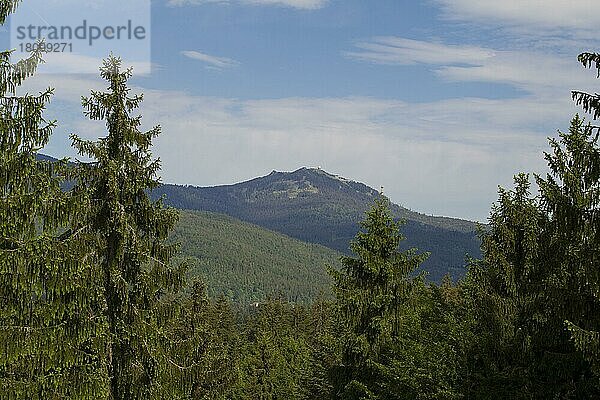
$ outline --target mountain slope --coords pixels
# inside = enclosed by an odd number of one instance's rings
[[[236,302],[245,303],[264,300],[270,294],[283,293],[290,301],[304,302],[313,300],[321,293],[328,293],[330,282],[325,266],[339,267],[340,253],[319,245],[309,244],[221,214],[181,210],[180,219],[172,235],[172,239],[181,243],[181,256],[189,260],[191,276],[201,275],[206,283],[210,296],[216,296],[222,294]]]
[[[349,243],[359,229],[358,223],[379,193],[368,186],[329,174],[319,169],[302,168],[293,172],[273,172],[269,175],[238,184],[205,188],[188,186],[164,185],[152,193],[153,197],[165,196],[167,204],[179,208],[222,213],[310,243],[320,244],[331,249],[347,253]],[[478,258],[480,252],[475,223],[457,219],[423,215],[393,204],[392,209],[395,216],[408,221],[402,230],[407,238],[403,247],[416,247],[420,250],[433,253],[423,266],[432,280],[439,281],[447,272],[456,277],[462,275],[466,253]]]

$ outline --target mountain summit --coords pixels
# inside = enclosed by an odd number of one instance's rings
[[[222,213],[310,243],[316,243],[348,254],[349,245],[359,228],[359,223],[379,192],[367,185],[325,172],[319,168],[301,168],[292,172],[272,172],[268,175],[237,184],[211,187],[163,185],[151,194],[157,198],[165,194],[167,204],[179,208]],[[402,232],[407,238],[403,247],[415,247],[422,251],[427,251],[432,253],[423,266],[432,280],[439,281],[447,272],[457,278],[463,274],[466,254],[477,257],[480,253],[475,223],[454,218],[427,216],[392,203],[392,211],[395,217],[407,220]]]

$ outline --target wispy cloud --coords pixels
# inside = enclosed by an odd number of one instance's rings
[[[441,66],[434,69],[437,74],[445,79],[462,82],[473,81],[509,84],[526,92],[538,96],[561,96],[568,97],[571,90],[589,87],[593,82],[593,76],[576,61],[574,54],[569,58],[536,52],[516,51],[498,51],[494,57],[484,60],[480,65],[462,66]],[[532,102],[531,107],[535,107],[537,102]]]
[[[345,56],[359,61],[391,65],[409,65],[422,64],[447,81],[469,82],[484,82],[509,84],[530,94],[568,96],[569,90],[588,86],[590,81],[589,73],[580,67],[574,58],[570,58],[533,51],[517,50],[513,51],[499,50],[473,46],[456,45],[394,37],[378,37],[369,41],[357,43],[355,51],[344,52]]]
[[[554,134],[557,128],[565,129],[572,114],[579,110],[569,100],[569,89],[589,87],[594,81],[594,74],[577,63],[574,51],[569,57],[537,50],[534,44],[552,24],[547,17],[536,16],[540,20],[530,25],[518,15],[502,11],[504,5],[487,3],[493,8],[497,6],[499,15],[494,19],[473,0],[440,1],[446,17],[477,22],[509,26],[528,25],[533,37],[524,38],[522,47],[500,46],[488,42],[479,46],[386,36],[362,41],[344,55],[352,60],[387,65],[420,65],[446,81],[503,83],[521,89],[520,97],[507,99],[459,98],[409,104],[403,101],[362,97],[324,98],[296,97],[256,100],[196,96],[178,91],[135,89],[146,94],[142,110],[146,127],[160,123],[165,133],[156,140],[155,152],[163,159],[163,181],[201,185],[224,184],[251,178],[275,170],[291,170],[303,165],[320,165],[327,170],[379,187],[383,186],[394,201],[425,212],[485,220],[491,202],[496,200],[496,184],[510,185],[512,174],[522,171],[543,172],[546,166],[541,152],[547,149],[546,137]],[[87,121],[71,110],[78,109],[80,96],[88,94],[88,88],[103,88],[103,81],[73,76],[56,76],[50,82],[57,88],[55,100],[49,110],[49,117],[60,117],[60,125],[47,151],[60,157],[68,146],[68,133],[74,131],[91,138],[103,135],[104,124]],[[189,50],[181,54],[212,68],[223,69],[239,65],[238,61]],[[256,0],[255,4],[275,4],[308,9],[326,4],[320,1],[297,2],[273,0]],[[49,83],[46,76],[35,87],[35,78],[26,83],[31,90],[43,90]],[[173,4],[197,4],[201,1],[171,0]],[[250,4],[253,0],[230,0],[232,4]],[[521,1],[512,5],[530,7],[533,2]],[[571,30],[575,32],[576,22],[569,22]]]
[[[559,31],[562,37],[569,35],[580,37],[592,38],[596,37],[597,29],[600,19],[600,5],[597,0],[506,0],[502,1],[492,0],[433,0],[441,6],[444,17],[454,20],[472,22],[488,25],[495,25],[500,27],[539,35],[539,34]]]
[[[377,37],[367,42],[360,42],[356,44],[357,50],[343,53],[348,57],[359,60],[382,64],[401,65],[426,64],[479,64],[485,60],[493,57],[495,53],[491,50],[473,46],[446,45],[441,43],[422,41],[398,37]]]
[[[230,0],[168,0],[166,5],[173,6],[180,6],[193,5],[214,4],[230,4]]]
[[[208,54],[196,51],[186,50],[188,51],[182,51],[181,54],[191,59],[201,61],[205,63],[208,68],[218,69],[222,69],[234,67],[240,64],[238,62],[229,58],[213,56]]]
[[[301,10],[314,10],[322,8],[328,4],[329,0],[169,0],[168,4],[172,6],[197,5],[208,4],[235,4],[233,3],[260,6],[275,6],[288,7]]]

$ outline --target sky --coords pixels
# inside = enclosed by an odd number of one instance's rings
[[[151,2],[150,59],[130,62],[139,73],[130,81],[135,92],[143,92],[145,100],[140,109],[146,129],[160,123],[163,133],[155,142],[153,153],[162,160],[162,182],[206,186],[235,183],[277,171],[292,171],[307,165],[379,188],[396,203],[419,212],[485,221],[499,186],[511,187],[514,173],[545,173],[544,151],[549,150],[548,138],[568,129],[571,117],[580,110],[570,100],[570,90],[599,91],[595,71],[586,70],[576,61],[579,52],[600,50],[597,28],[600,22],[600,2],[593,0],[156,0]],[[90,139],[105,135],[103,123],[87,121],[82,114],[81,97],[106,86],[96,72],[101,56],[76,58],[48,57],[45,68],[56,67],[64,73],[41,73],[27,82],[23,89],[33,92],[51,86],[57,90],[46,115],[59,123],[45,152],[54,156],[77,157],[68,138],[73,132]],[[72,1],[73,14],[89,0],[45,0],[58,3]],[[89,65],[90,73],[68,72],[68,65]]]

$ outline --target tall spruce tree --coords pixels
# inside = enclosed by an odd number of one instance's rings
[[[79,235],[63,233],[79,221],[82,199],[62,192],[60,185],[66,172],[66,162],[49,163],[37,161],[36,152],[42,149],[48,141],[55,123],[43,117],[45,107],[53,92],[49,89],[37,95],[16,96],[16,92],[23,80],[32,75],[41,60],[41,53],[35,52],[27,59],[11,64],[9,51],[0,52],[0,195],[0,344],[0,398],[99,398],[105,391],[106,375],[102,367],[100,346],[103,329],[101,321],[93,311],[96,297],[89,289],[96,276]],[[0,23],[4,23],[8,13],[16,9],[18,1],[4,1],[0,6]]]
[[[572,121],[569,133],[560,133],[560,140],[551,139],[552,152],[546,155],[550,171],[546,177],[537,179],[540,190],[541,203],[548,219],[543,229],[544,236],[542,261],[544,290],[543,294],[546,318],[536,340],[545,352],[543,376],[548,378],[548,387],[555,387],[554,393],[560,393],[564,398],[571,392],[573,398],[594,398],[600,396],[600,385],[592,377],[591,367],[571,340],[571,334],[565,328],[565,321],[570,321],[569,326],[576,336],[584,330],[591,331],[600,325],[600,304],[595,294],[599,254],[598,217],[597,213],[599,188],[598,173],[598,150],[593,129],[577,116]]]
[[[595,127],[576,118],[571,126],[571,135],[562,137],[563,149],[553,142],[554,153],[548,156],[553,174],[562,181],[562,185],[550,179],[544,182],[547,195],[547,203],[557,221],[564,221],[563,238],[571,237],[572,243],[564,248],[569,257],[568,261],[573,267],[573,277],[579,285],[577,307],[573,315],[568,317],[567,324],[577,347],[584,353],[586,358],[592,365],[596,375],[600,380],[600,144],[598,140],[600,127]],[[600,116],[600,95],[574,91],[572,95],[574,100],[596,119]],[[585,68],[595,67],[600,78],[600,53],[581,53],[578,58]]]
[[[340,347],[341,343],[339,339],[343,330],[339,318],[336,318],[335,308],[335,304],[323,298],[319,297],[312,304],[310,310],[310,319],[307,331],[311,353],[311,357],[310,364],[311,370],[306,383],[307,389],[307,399],[316,400],[333,398],[333,386],[331,376],[332,371],[335,366],[340,364],[341,351]]]
[[[389,200],[384,197],[377,199],[371,210],[367,212],[365,220],[361,222],[362,231],[358,233],[351,245],[351,250],[357,257],[342,257],[342,271],[329,270],[334,282],[334,290],[342,319],[348,329],[343,344],[342,363],[335,377],[335,395],[340,398],[351,399],[401,398],[401,394],[394,387],[395,372],[393,367],[394,361],[393,351],[410,308],[415,286],[410,274],[426,259],[427,255],[417,255],[414,249],[403,252],[398,249],[403,237],[400,232],[400,223],[394,221],[389,208]]]
[[[153,140],[161,131],[156,127],[146,132],[140,131],[141,115],[131,115],[142,102],[142,95],[131,95],[127,83],[132,74],[131,69],[121,70],[121,59],[112,56],[103,62],[100,75],[109,83],[108,92],[92,91],[91,96],[82,100],[85,113],[91,120],[105,120],[108,135],[96,141],[86,141],[73,134],[73,144],[80,154],[90,157],[93,161],[78,166],[78,181],[74,192],[87,194],[91,200],[85,229],[91,235],[95,259],[101,271],[104,302],[102,310],[108,325],[107,363],[110,382],[110,399],[127,400],[145,398],[159,398],[169,395],[162,392],[161,373],[167,360],[157,349],[159,340],[169,340],[165,323],[169,317],[168,295],[177,291],[182,284],[183,272],[181,268],[173,268],[168,264],[177,246],[164,242],[177,219],[176,210],[164,208],[161,201],[151,202],[147,193],[159,184],[157,176],[160,166],[159,160],[152,160],[150,149]]]
[[[534,398],[539,388],[530,365],[541,361],[533,359],[532,336],[539,334],[535,328],[534,321],[546,318],[538,309],[539,293],[543,289],[540,267],[541,230],[545,220],[537,199],[531,196],[529,177],[523,173],[515,177],[515,190],[500,189],[498,202],[493,205],[489,220],[489,228],[481,232],[483,260],[471,260],[466,281],[463,285],[468,295],[473,322],[473,346],[470,350],[468,365],[469,369],[466,386],[469,398]]]
[[[473,304],[474,330],[473,368],[467,380],[471,384],[466,395],[476,398],[499,398],[507,395],[512,398],[597,398],[600,394],[600,382],[591,374],[595,370],[598,374],[600,315],[600,234],[600,150],[598,144],[598,130],[576,115],[567,133],[559,132],[559,139],[549,139],[552,151],[545,154],[550,172],[544,177],[536,176],[540,194],[538,201],[529,197],[529,185],[523,176],[517,178],[515,192],[501,191],[499,204],[492,211],[489,230],[483,234],[483,260],[472,264],[465,287]],[[574,91],[572,98],[596,119],[600,114],[600,95]],[[595,66],[600,75],[600,55],[585,52],[578,59],[586,67]]]
[[[91,288],[96,277],[81,235],[74,234],[68,229],[77,224],[81,217],[82,199],[63,192],[60,186],[67,172],[65,160],[54,163],[38,161],[36,153],[47,144],[56,122],[44,119],[44,110],[54,90],[48,89],[36,95],[17,95],[17,90],[24,80],[32,75],[41,61],[41,52],[34,52],[29,58],[11,64],[11,51],[0,52],[0,322],[0,399],[40,399],[63,398],[81,399],[102,398],[105,391],[106,375],[101,362],[103,323],[93,311],[97,295]],[[18,1],[3,1],[0,5],[0,24],[4,23],[9,13],[15,11]]]

